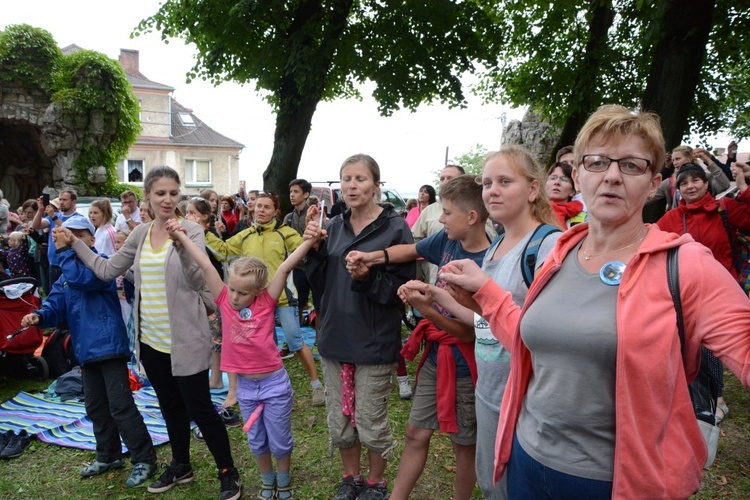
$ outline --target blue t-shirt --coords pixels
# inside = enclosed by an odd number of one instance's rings
[[[481,267],[487,249],[477,252],[466,252],[459,241],[450,240],[443,229],[438,232],[416,243],[416,249],[420,256],[429,262],[438,266],[439,268],[453,260],[470,259],[477,263]],[[458,377],[466,377],[471,375],[468,365],[457,346],[451,346],[456,365]],[[430,362],[437,366],[437,346],[433,343],[433,347],[427,355]],[[446,317],[453,317],[448,311],[436,304],[432,304],[437,310]],[[434,285],[440,288],[445,288],[448,284],[438,277]]]
[[[53,221],[51,217],[45,216],[46,220],[48,220],[50,224],[48,235],[48,259],[50,267],[53,265],[58,266],[57,255],[56,257],[57,250],[55,246],[54,242],[52,238],[52,231],[56,226],[55,221]],[[70,218],[76,216],[82,217],[83,215],[75,211],[73,214],[66,216],[61,212],[54,213],[63,223]]]

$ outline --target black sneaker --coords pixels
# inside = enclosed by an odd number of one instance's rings
[[[279,354],[282,360],[283,359],[289,359],[293,357],[295,355],[289,349],[287,344],[285,342],[280,350],[279,348]]]
[[[0,454],[9,443],[12,438],[16,435],[14,431],[10,430],[6,432],[0,432]]]
[[[337,492],[333,499],[334,500],[356,500],[364,487],[364,482],[360,476],[355,477],[348,475],[343,477],[342,482],[339,484]]]
[[[219,411],[220,416],[225,426],[230,427],[235,427],[241,425],[241,420],[239,414],[235,411],[230,408],[222,407],[216,407]]]
[[[0,458],[7,459],[19,457],[30,444],[31,437],[24,428],[17,434],[10,436],[10,437],[6,445],[0,453]]]
[[[357,496],[357,500],[387,500],[389,497],[387,486],[385,479],[384,479],[379,482],[374,484],[366,483],[361,493]]]
[[[147,489],[151,493],[161,493],[167,491],[176,485],[191,482],[194,478],[194,474],[190,464],[177,464],[173,461],[156,481],[149,485]]]
[[[220,500],[235,500],[240,498],[242,489],[241,482],[238,470],[234,466],[220,470],[218,475],[221,485]]]

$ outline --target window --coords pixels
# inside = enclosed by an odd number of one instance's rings
[[[179,112],[178,115],[183,125],[188,126],[195,126],[195,123],[191,114],[186,112]]]
[[[208,160],[186,160],[185,165],[185,180],[186,184],[211,184],[211,162]]]
[[[139,184],[143,182],[144,174],[144,160],[133,160],[127,159],[119,162],[117,166],[118,172],[118,177],[121,182]]]

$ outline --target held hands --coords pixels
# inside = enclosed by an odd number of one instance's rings
[[[429,307],[434,301],[430,285],[418,280],[411,280],[398,288],[397,294],[405,305],[410,305],[418,309],[425,307]]]
[[[313,248],[319,248],[320,242],[327,237],[327,231],[319,226],[317,220],[311,220],[307,222],[307,223],[303,237],[306,240],[313,240]]]
[[[39,316],[33,313],[31,313],[24,316],[21,321],[21,326],[24,328],[34,325],[38,324],[40,320]]]
[[[450,262],[441,268],[439,272],[439,277],[454,287],[459,287],[464,289],[469,292],[475,292],[485,284],[489,279],[487,276],[475,262],[469,259],[464,259],[460,260],[455,260]]]
[[[750,173],[750,166],[739,162],[735,162],[731,165],[730,169],[736,182],[736,184],[740,191],[745,191],[747,188],[747,178]]]
[[[66,227],[61,226],[53,228],[52,233],[52,238],[55,245],[57,249],[71,246],[79,239]]]
[[[187,238],[186,232],[184,227],[175,219],[169,219],[165,224],[165,228],[169,236],[177,246],[181,243],[181,238]]]

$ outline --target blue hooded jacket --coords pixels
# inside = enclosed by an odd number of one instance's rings
[[[39,310],[34,311],[40,318],[39,327],[55,327],[67,322],[76,358],[82,366],[92,362],[115,358],[130,358],[128,339],[125,325],[123,321],[115,281],[106,282],[97,278],[92,271],[83,264],[71,248],[62,248],[57,253],[58,263],[62,270],[62,275],[53,285],[50,293]]]

